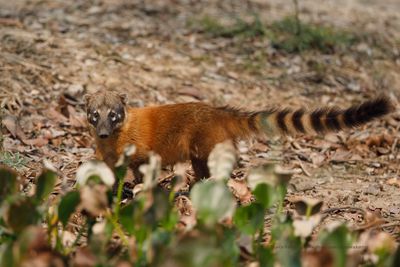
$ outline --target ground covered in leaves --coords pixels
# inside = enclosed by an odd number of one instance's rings
[[[4,151],[0,158],[2,162],[15,168],[25,177],[24,190],[31,191],[33,178],[37,176],[44,158],[49,161],[62,173],[55,194],[74,184],[76,169],[83,162],[93,157],[93,144],[86,127],[83,95],[105,87],[128,93],[131,105],[138,106],[195,101],[203,101],[216,105],[229,105],[251,110],[274,106],[303,107],[309,108],[336,105],[345,107],[382,94],[388,95],[398,108],[400,91],[400,3],[395,0],[378,1],[326,1],[322,4],[312,1],[300,1],[301,30],[306,36],[293,38],[293,4],[289,1],[146,1],[12,1],[1,0],[0,5],[0,100],[5,107],[3,119]],[[400,145],[399,140],[400,114],[398,109],[394,114],[356,130],[321,136],[274,137],[269,140],[252,140],[240,144],[240,163],[234,173],[233,186],[239,201],[248,201],[242,182],[250,166],[255,166],[268,162],[278,163],[295,174],[290,183],[286,209],[292,209],[292,201],[305,196],[322,201],[329,220],[346,221],[356,229],[375,227],[381,228],[399,238],[400,226]]]

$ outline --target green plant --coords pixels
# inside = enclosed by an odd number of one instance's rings
[[[324,53],[331,53],[338,49],[346,47],[350,45],[356,41],[356,37],[347,32],[333,29],[335,28],[319,25],[314,25],[303,23],[295,17],[287,17],[282,20],[274,22],[270,27],[271,32],[270,36],[272,44],[275,47],[290,53],[294,53],[312,49],[318,50]]]
[[[321,231],[316,241],[321,250],[309,247],[310,236],[321,220],[322,202],[308,201],[295,202],[297,216],[288,215],[284,210],[286,186],[292,174],[278,169],[275,165],[269,164],[251,170],[247,178],[247,183],[255,199],[252,203],[242,206],[237,204],[227,186],[235,161],[234,146],[230,143],[218,144],[210,155],[209,164],[212,179],[197,183],[191,190],[190,197],[197,214],[197,222],[183,230],[177,231],[178,213],[175,207],[174,192],[156,186],[161,164],[158,155],[151,155],[149,163],[141,167],[145,177],[140,191],[135,189],[135,198],[122,204],[123,179],[127,170],[129,156],[134,150],[126,150],[113,174],[104,162],[92,161],[83,164],[77,171],[77,187],[56,198],[50,197],[56,183],[57,174],[50,165],[45,168],[36,180],[36,192],[29,196],[18,191],[18,174],[6,166],[0,167],[0,266],[30,266],[51,262],[56,266],[78,265],[83,262],[91,266],[139,266],[242,266],[255,262],[262,266],[302,266],[303,256],[308,253],[314,257],[328,257],[321,259],[335,266],[345,266],[348,259],[348,249],[358,237],[342,224]],[[371,245],[370,252],[376,256],[376,266],[388,266],[399,259],[395,251],[396,246],[392,236],[382,232]],[[271,227],[265,228],[265,217],[271,218]],[[80,223],[71,223],[75,217],[81,218]],[[244,247],[247,252],[243,258],[242,251]],[[319,251],[326,253],[318,255]],[[74,232],[71,227],[77,228]]]
[[[5,151],[1,152],[0,153],[0,164],[3,164],[16,169],[20,169],[22,167],[27,163],[27,159],[22,155],[18,152],[12,153],[14,152],[10,152]]]
[[[332,53],[336,51],[347,47],[359,40],[356,35],[344,30],[336,29],[333,27],[305,23],[300,20],[298,3],[294,0],[295,14],[284,18],[269,25],[264,25],[257,14],[254,14],[253,20],[249,22],[245,21],[239,17],[235,18],[233,23],[223,23],[218,19],[210,15],[206,15],[198,19],[193,20],[189,23],[190,27],[194,27],[207,34],[213,37],[233,38],[238,37],[242,39],[267,36],[271,41],[272,45],[276,48],[291,53],[297,53],[309,50],[318,50],[324,53]]]
[[[264,26],[256,14],[252,22],[247,22],[239,18],[235,18],[235,22],[230,25],[223,25],[220,21],[215,18],[211,16],[205,15],[195,23],[200,27],[201,31],[211,35],[211,36],[216,37],[232,38],[234,37],[251,38],[259,36],[263,36],[267,33]]]

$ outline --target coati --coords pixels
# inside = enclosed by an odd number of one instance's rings
[[[153,151],[160,155],[164,166],[190,160],[197,179],[206,178],[210,176],[207,164],[208,156],[216,144],[229,139],[235,141],[261,134],[271,135],[276,133],[287,134],[303,133],[307,134],[333,132],[348,128],[353,128],[390,113],[393,109],[391,102],[386,97],[380,97],[346,109],[332,108],[323,108],[312,111],[284,109],[267,109],[259,111],[249,112],[229,107],[214,107],[204,103],[188,103],[139,108],[128,107],[126,95],[112,91],[101,91],[85,96],[87,112],[87,119],[95,136],[97,146],[96,157],[100,160],[104,160],[112,169],[126,145],[133,144],[137,147],[136,153],[132,156],[130,165],[136,178],[140,175],[138,167],[147,161],[148,152]]]

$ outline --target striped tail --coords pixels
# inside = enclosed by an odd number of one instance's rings
[[[309,134],[333,132],[339,131],[345,129],[357,127],[389,113],[394,110],[394,106],[388,98],[384,97],[380,97],[346,109],[332,108],[323,108],[308,112],[302,109],[293,111],[289,109],[277,109],[269,110],[253,113],[248,117],[248,122],[249,128],[268,135],[277,133],[286,134],[304,133]]]

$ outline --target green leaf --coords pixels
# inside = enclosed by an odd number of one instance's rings
[[[116,167],[114,173],[115,171],[116,180],[118,181],[122,180],[126,176],[127,170],[127,166],[123,165]]]
[[[234,199],[231,193],[223,181],[205,181],[207,182],[199,183],[195,184],[191,191],[190,196],[193,205],[197,212],[198,218],[203,221],[206,225],[210,226],[213,225],[220,220],[226,217],[232,216],[235,210],[236,204]]]
[[[276,244],[275,249],[277,258],[282,267],[301,267],[301,238],[294,236],[294,230],[292,225],[292,221],[288,220],[290,221],[282,222],[276,221],[276,223],[272,230],[272,237],[276,240]]]
[[[240,252],[240,250],[236,241],[237,241],[237,234],[236,230],[227,228],[223,228],[223,233],[222,244],[220,244],[221,249],[224,260],[226,262],[225,266],[237,266]]]
[[[127,205],[121,208],[120,212],[119,217],[120,222],[124,229],[131,235],[133,235],[135,230],[134,225],[133,214],[135,209],[134,204],[134,202],[132,202]]]
[[[283,169],[279,166],[269,163],[258,167],[251,170],[247,178],[247,182],[250,188],[253,190],[257,187],[257,185],[265,183],[275,188],[281,186],[285,187],[291,178],[293,172]]]
[[[21,198],[9,203],[4,214],[4,220],[8,226],[12,229],[14,233],[19,233],[23,230],[30,225],[34,225],[39,221],[40,215],[34,204],[30,198]]]
[[[224,264],[223,259],[224,255],[216,240],[216,235],[211,233],[199,232],[196,238],[186,235],[176,240],[174,246],[163,255],[156,257],[154,266],[165,266],[165,259],[168,259],[168,263],[172,266],[199,267],[197,266],[232,266],[230,265]]]
[[[254,195],[256,199],[256,202],[260,203],[264,208],[269,208],[273,205],[276,200],[276,190],[271,186],[265,183],[260,183],[262,184],[258,184],[253,192]]]
[[[275,266],[275,256],[273,251],[272,248],[268,247],[263,246],[265,245],[259,244],[257,246],[257,257],[260,263],[260,266],[268,267],[272,267]]]
[[[72,213],[73,213],[80,202],[80,193],[77,191],[72,191],[67,193],[67,194],[63,196],[58,207],[58,216],[60,221],[63,225],[65,227]]]
[[[172,233],[159,229],[159,230],[152,233],[151,240],[152,246],[154,247],[155,251],[159,252],[161,250],[166,248],[171,240]]]
[[[172,207],[169,201],[169,193],[165,190],[159,187],[154,187],[152,190],[153,202],[150,208],[147,209],[144,214],[145,223],[150,226],[154,228],[158,226],[161,222],[163,222],[168,219],[168,217],[170,213]]]
[[[253,203],[249,205],[237,208],[236,212],[233,219],[236,226],[243,232],[247,234],[251,235],[255,234],[258,230],[262,229],[264,222],[265,209],[263,205],[259,203]]]
[[[18,191],[17,190],[17,173],[11,169],[5,166],[0,166],[0,203],[3,203],[4,198],[5,199],[12,194],[13,194]]]
[[[55,172],[51,171],[52,170],[44,169],[42,173],[37,179],[37,184],[36,195],[35,193],[36,200],[41,201],[46,199],[51,193],[54,188],[56,181],[57,176]]]
[[[329,250],[330,248],[334,254],[335,264],[336,267],[342,267],[346,266],[347,250],[350,246],[352,242],[352,238],[349,231],[345,225],[341,225],[330,231],[326,231],[322,233],[320,239],[322,244],[326,246]]]
[[[15,263],[13,253],[13,243],[11,242],[7,242],[9,243],[5,243],[0,246],[0,267],[6,267],[15,266]]]
[[[282,267],[301,267],[301,242],[300,238],[292,236],[287,236],[289,237],[284,238],[286,244],[281,247],[277,249],[277,257]]]
[[[256,168],[251,169],[251,170],[247,178],[247,182],[250,188],[253,190],[260,184],[266,183],[272,186],[276,186],[278,184],[277,177],[275,171],[275,165],[270,163],[262,165]]]
[[[112,238],[114,231],[114,226],[110,220],[107,220],[106,223],[104,230],[104,231],[103,235],[104,234],[107,240],[110,240]]]

